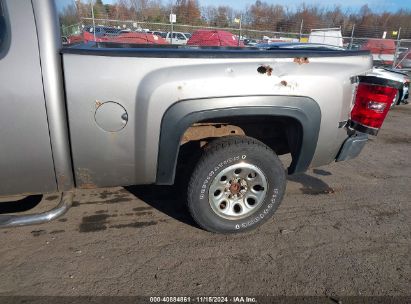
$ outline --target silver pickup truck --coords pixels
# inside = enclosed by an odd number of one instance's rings
[[[272,216],[283,198],[286,182],[286,172],[277,155],[290,154],[292,159],[287,174],[301,173],[309,168],[349,159],[358,156],[369,135],[376,135],[398,90],[395,82],[367,75],[373,65],[369,52],[313,49],[273,49],[154,46],[147,46],[105,42],[62,47],[57,7],[53,0],[0,0],[0,195],[24,195],[61,192],[61,200],[53,210],[38,214],[0,214],[0,227],[42,223],[60,216],[69,209],[75,189],[148,184],[171,185],[178,179],[186,180],[188,209],[199,226],[212,232],[229,233],[247,231],[264,222]]]

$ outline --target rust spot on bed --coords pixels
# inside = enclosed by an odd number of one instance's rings
[[[259,67],[258,66],[257,72],[261,74],[268,74],[266,75],[271,76],[273,71],[273,68],[271,66],[267,65],[263,65]]]
[[[294,58],[294,63],[296,63],[300,65],[304,64],[308,64],[309,63],[309,59],[306,57],[298,57]]]
[[[97,187],[92,180],[92,175],[90,170],[85,168],[80,168],[76,170],[76,177],[78,181],[79,187],[79,188],[86,189],[93,189],[97,188]]]

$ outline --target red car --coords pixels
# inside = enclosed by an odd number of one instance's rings
[[[96,37],[96,42],[111,42],[119,43],[142,44],[168,44],[166,40],[159,36],[151,34],[146,33],[134,32],[130,32],[126,33],[122,33],[118,35],[114,36],[104,36]],[[94,34],[87,32],[83,32],[84,42],[94,41]]]
[[[384,39],[370,39],[363,45],[361,47],[362,50],[368,50],[371,52],[374,61],[378,61],[384,63],[382,64],[392,65],[393,63],[396,50],[396,46],[394,40]]]
[[[236,47],[240,46],[241,47],[245,47],[241,40],[239,44],[238,37],[229,32],[220,30],[198,30],[193,33],[191,38],[188,41],[187,45],[204,46],[221,46]]]

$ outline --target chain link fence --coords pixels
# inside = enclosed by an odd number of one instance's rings
[[[132,8],[111,12],[107,9],[103,12],[99,10],[95,10],[91,3],[87,6],[78,1],[77,8],[80,14],[80,21],[75,23],[62,22],[63,43],[70,44],[88,41],[129,43],[134,44],[162,44],[218,46],[255,46],[259,43],[288,42],[310,42],[315,35],[315,29],[322,29],[322,42],[326,44],[334,44],[329,41],[341,41],[335,45],[348,49],[361,50],[365,49],[371,52],[376,65],[404,68],[411,68],[411,39],[401,39],[404,37],[411,38],[411,31],[407,28],[388,26],[378,26],[368,27],[341,19],[337,21],[330,17],[329,20],[320,20],[313,18],[295,20],[273,19],[262,18],[252,22],[249,16],[236,13],[226,14],[224,20],[213,20],[204,11],[200,21],[199,17],[193,17],[192,22],[184,23],[180,22],[172,23],[167,21],[172,8],[163,9],[162,16],[158,17],[162,22],[143,21],[145,16],[139,16],[138,11]],[[215,32],[219,39],[212,38],[210,33],[207,37],[206,32]],[[194,39],[193,35],[197,36],[201,31],[203,40]],[[118,18],[109,18],[110,14]],[[184,16],[183,20],[191,19]],[[177,15],[177,20],[182,16]]]

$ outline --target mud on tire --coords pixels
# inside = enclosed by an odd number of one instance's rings
[[[188,208],[193,218],[199,226],[208,231],[222,233],[233,233],[244,232],[255,228],[269,219],[275,212],[283,198],[286,182],[285,172],[282,163],[271,149],[258,140],[244,136],[227,136],[213,141],[206,145],[202,155],[193,172],[189,183],[187,196]]]

